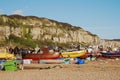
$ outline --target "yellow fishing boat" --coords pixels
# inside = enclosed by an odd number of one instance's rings
[[[16,58],[15,57],[14,54],[9,54],[11,53],[6,52],[6,50],[0,50],[0,59],[12,60]]]
[[[81,57],[85,55],[86,54],[86,50],[80,50],[82,51],[78,51],[66,52],[62,52],[61,55],[63,58],[72,58]]]

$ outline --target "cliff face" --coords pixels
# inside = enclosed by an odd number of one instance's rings
[[[102,44],[106,47],[112,47],[112,48],[116,47],[120,47],[120,40],[104,40],[104,44]]]
[[[74,42],[84,43],[91,44],[99,44],[101,43],[101,39],[98,36],[87,31],[86,31],[80,27],[69,25],[71,24],[59,22],[45,18],[40,18],[33,16],[28,16],[12,15],[9,16],[5,15],[0,15],[0,40],[2,41],[6,39],[6,38],[8,39],[11,34],[12,34],[18,37],[29,38],[33,39],[31,40],[47,41],[45,40],[49,41],[61,43]]]

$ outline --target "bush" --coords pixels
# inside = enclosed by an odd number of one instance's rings
[[[22,45],[34,48],[36,47],[36,44],[34,40],[30,39],[26,39],[18,37],[13,34],[12,33],[9,37],[9,41],[14,41],[12,42],[18,43]]]

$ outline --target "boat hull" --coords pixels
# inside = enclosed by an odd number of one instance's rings
[[[48,59],[55,59],[60,57],[60,55],[58,54],[27,54],[22,58],[25,59],[30,59],[35,60]]]
[[[0,53],[0,59],[5,59],[9,60],[10,58],[10,60],[15,59],[15,56],[13,54],[7,53]]]
[[[120,57],[120,52],[113,53],[107,52],[101,52],[101,55],[104,57]]]
[[[72,58],[81,57],[85,55],[86,53],[86,51],[84,50],[80,51],[76,51],[70,52],[65,52],[61,53],[61,56],[64,58]]]

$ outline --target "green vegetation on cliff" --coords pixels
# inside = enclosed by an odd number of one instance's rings
[[[0,45],[5,45],[11,43],[13,45],[26,46],[34,48],[36,47],[36,45],[42,46],[44,45],[61,46],[68,47],[68,45],[73,43],[74,44],[79,44],[96,42],[99,40],[96,39],[100,39],[97,36],[89,32],[83,30],[81,27],[73,26],[67,23],[60,22],[53,20],[45,18],[41,18],[34,16],[29,16],[13,15],[7,16],[9,15],[0,15],[0,31],[4,33],[2,34],[1,32],[0,36],[0,40],[2,43]],[[96,40],[97,40],[97,41],[93,41]],[[3,27],[5,28],[2,28]]]

